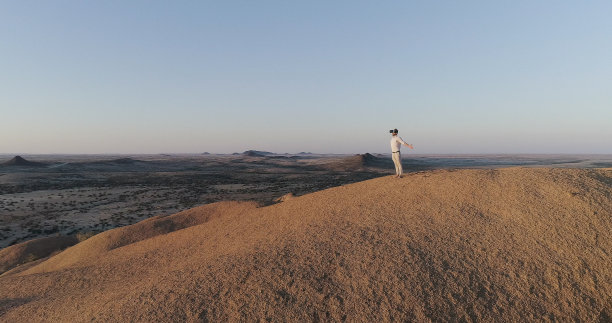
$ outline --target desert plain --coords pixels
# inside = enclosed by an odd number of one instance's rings
[[[371,154],[348,155],[284,154],[251,151],[230,155],[201,155],[65,156],[38,155],[0,158],[0,277],[0,322],[58,321],[417,321],[513,322],[520,321],[609,321],[612,314],[612,155],[546,155],[404,156],[405,177],[396,180],[389,155]]]

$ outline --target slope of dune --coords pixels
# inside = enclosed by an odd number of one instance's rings
[[[72,236],[55,236],[36,239],[28,241],[1,249],[0,252],[0,274],[13,268],[20,264],[24,263],[48,256],[54,252],[59,251],[75,244],[78,242],[76,237]]]
[[[225,321],[229,320],[308,321],[377,321],[382,320],[413,321],[607,321],[612,313],[612,170],[544,169],[509,168],[494,170],[434,171],[410,174],[402,179],[383,177],[288,199],[280,204],[257,208],[252,204],[224,202],[201,207],[163,218],[157,218],[97,235],[29,268],[0,275],[0,321]]]
[[[233,214],[240,214],[257,206],[256,202],[221,202],[198,207],[169,216],[158,216],[147,219],[133,225],[118,228],[103,232],[44,262],[28,272],[45,271],[51,271],[82,264],[86,265],[90,261],[112,250],[147,239],[207,222],[219,216],[229,216]]]

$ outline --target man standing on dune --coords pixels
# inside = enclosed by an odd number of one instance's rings
[[[401,163],[401,155],[400,151],[401,145],[406,146],[413,150],[413,144],[408,144],[401,139],[398,135],[398,129],[394,129],[389,131],[392,135],[390,143],[392,152],[392,159],[395,165],[396,174],[395,178],[401,178],[403,170]]]

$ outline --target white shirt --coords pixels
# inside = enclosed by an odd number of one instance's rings
[[[392,152],[396,152],[400,151],[400,148],[402,144],[406,144],[407,145],[400,137],[396,135],[397,136],[392,136],[390,143]]]

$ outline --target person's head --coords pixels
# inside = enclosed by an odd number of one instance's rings
[[[396,136],[398,133],[398,129],[394,129],[389,131],[392,135],[392,136]]]

